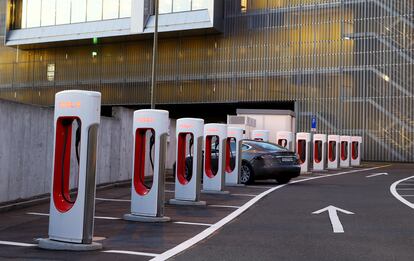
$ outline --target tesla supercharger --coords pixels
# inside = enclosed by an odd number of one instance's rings
[[[352,136],[351,139],[351,166],[361,166],[361,155],[362,137],[360,136]]]
[[[348,168],[350,167],[350,163],[351,149],[350,151],[351,137],[349,136],[340,136],[340,167],[343,168]]]
[[[323,134],[314,134],[313,139],[313,170],[316,171],[322,171],[326,170],[327,166],[327,135]]]
[[[268,130],[253,130],[252,133],[252,140],[263,141],[267,142],[269,141],[269,137],[270,131]]]
[[[292,132],[284,131],[281,131],[277,132],[277,144],[283,147],[284,147],[290,151],[294,151],[294,135]]]
[[[53,165],[49,225],[49,239],[39,239],[39,248],[59,250],[94,250],[102,248],[101,244],[93,242],[96,180],[97,141],[98,129],[100,122],[101,94],[96,92],[72,90],[57,93],[55,97],[54,128],[54,146]],[[70,188],[77,188],[76,196],[71,195]]]
[[[169,125],[169,115],[168,111],[160,110],[152,110],[146,109],[140,110],[134,112],[133,123],[133,153],[132,176],[131,203],[131,214],[124,214],[124,219],[129,221],[148,222],[165,222],[171,219],[164,216],[164,197],[166,150]],[[152,184],[144,179],[152,176]]]
[[[243,129],[235,127],[228,127],[226,149],[226,156],[225,177],[225,181],[226,185],[231,186],[240,186],[240,172],[242,160],[242,155],[241,151],[243,136]]]
[[[296,150],[301,168],[301,172],[302,174],[309,173],[310,165],[311,144],[311,134],[309,133],[297,133],[296,138],[296,144],[297,148]]]
[[[328,169],[337,169],[339,168],[340,148],[340,136],[338,135],[328,135]]]
[[[183,118],[177,120],[176,129],[177,149],[176,147],[175,184],[175,198],[169,201],[170,204],[181,205],[206,205],[206,201],[200,201],[201,178],[203,137],[204,127],[204,120],[192,118]]]
[[[206,124],[204,127],[204,151],[203,184],[203,193],[213,193],[221,194],[228,193],[227,191],[223,191],[225,180],[225,155],[227,140],[227,125],[223,124]]]

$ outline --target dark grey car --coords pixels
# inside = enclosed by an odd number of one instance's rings
[[[250,140],[243,140],[242,145],[242,162],[240,178],[242,183],[247,184],[254,182],[255,180],[266,179],[276,179],[278,182],[283,184],[300,175],[300,166],[296,154],[293,152],[289,151],[285,148],[275,144],[267,142]]]
[[[241,144],[242,156],[242,161],[240,173],[240,181],[244,184],[252,184],[255,180],[272,179],[276,179],[278,183],[284,184],[290,181],[291,179],[300,175],[300,166],[296,154],[279,145],[267,142],[251,140],[243,140]],[[215,175],[218,169],[217,158],[219,153],[217,144],[213,143],[211,153],[211,165],[212,171]],[[188,180],[190,180],[192,176],[192,164],[193,160],[191,156],[186,157],[186,170],[185,175]],[[230,168],[234,170],[235,164],[236,146],[236,142],[230,142],[231,151],[230,164]],[[175,174],[175,163],[174,165],[174,176]]]

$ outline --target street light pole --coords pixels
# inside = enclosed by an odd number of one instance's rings
[[[151,91],[151,109],[155,109],[155,97],[156,77],[157,64],[158,50],[158,26],[159,6],[159,0],[154,0],[155,6],[155,19],[154,36],[153,49],[152,66],[152,70]]]

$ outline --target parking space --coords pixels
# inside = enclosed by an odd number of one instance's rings
[[[110,259],[112,255],[131,256],[147,259],[171,249],[180,243],[190,238],[216,223],[247,202],[270,187],[277,186],[276,182],[272,181],[262,185],[239,187],[225,187],[231,193],[223,195],[202,194],[201,199],[208,202],[208,206],[179,206],[165,205],[165,215],[171,217],[172,221],[168,223],[160,224],[134,223],[122,220],[123,215],[130,212],[130,185],[101,190],[97,190],[95,221],[95,239],[103,244],[104,250],[100,252],[86,253],[49,252],[35,248],[36,238],[46,238],[48,230],[48,220],[49,204],[42,204],[17,210],[8,211],[0,214],[0,241],[4,241],[0,247],[0,256],[5,258],[10,257],[16,257],[17,252],[21,254],[20,258],[44,258],[53,257],[66,259],[74,255],[79,257],[92,258],[106,258]],[[166,201],[174,197],[174,183],[167,182],[165,197]],[[19,242],[30,245],[19,246]],[[25,248],[22,252],[20,248]]]
[[[346,197],[347,186],[354,187],[355,180],[349,181],[345,176],[351,176],[355,179],[367,181],[378,189],[389,192],[389,185],[396,180],[396,174],[385,176],[387,183],[379,182],[384,177],[378,176],[370,179],[365,176],[381,173],[386,164],[366,164],[361,168],[325,172],[303,175],[295,179],[288,185],[279,185],[274,180],[258,181],[254,185],[239,187],[225,187],[231,193],[222,195],[202,194],[200,199],[208,202],[207,206],[181,206],[165,205],[165,215],[171,217],[171,222],[155,224],[126,222],[122,219],[123,215],[130,212],[130,185],[126,185],[98,190],[96,199],[95,228],[95,240],[103,243],[103,250],[86,253],[61,252],[41,250],[36,247],[36,238],[47,238],[49,204],[46,203],[0,213],[0,258],[58,259],[65,260],[74,259],[103,260],[120,259],[148,260],[157,257],[162,259],[177,255],[181,260],[219,258],[221,257],[210,250],[213,245],[222,252],[225,245],[219,238],[224,236],[233,240],[231,246],[238,245],[237,241],[251,232],[252,240],[265,241],[269,244],[289,238],[290,233],[295,235],[302,233],[306,229],[300,221],[303,209],[307,212],[318,210],[324,204],[316,204],[322,196],[325,203],[335,193],[342,196],[341,202],[347,202]],[[166,201],[174,197],[174,184],[167,181],[165,197]],[[408,179],[396,187],[414,188],[414,182]],[[397,206],[404,205],[387,194],[387,202]],[[255,232],[269,230],[269,238],[262,238]],[[250,219],[246,220],[247,216],[257,218],[264,224],[259,224]],[[324,223],[323,232],[332,233],[324,221],[319,222]],[[269,249],[267,257],[277,256],[274,250]],[[237,230],[247,226],[255,227],[242,232]],[[246,260],[235,251],[234,255],[242,260]],[[244,223],[234,230],[234,224]],[[284,220],[279,224],[275,224],[275,220]],[[319,180],[331,180],[327,184]],[[264,251],[260,246],[255,251]],[[280,231],[280,235],[270,231]],[[325,220],[322,216],[318,220]],[[401,178],[407,178],[404,174]],[[243,214],[248,210],[248,214]]]
[[[293,181],[290,185],[274,191],[255,205],[252,209],[224,227],[217,235],[176,256],[173,260],[290,260],[295,261],[304,260],[365,260],[399,260],[410,261],[414,253],[412,246],[414,227],[412,221],[414,217],[414,211],[395,198],[390,192],[390,185],[397,181],[411,177],[414,166],[407,164],[395,164],[387,166],[343,170],[337,173],[330,173],[325,176],[301,177],[301,181]]]

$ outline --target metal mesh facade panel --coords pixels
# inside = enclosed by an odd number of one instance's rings
[[[156,99],[159,104],[295,101],[298,131],[310,131],[312,114],[318,118],[318,132],[357,135],[364,136],[364,159],[371,160],[414,162],[414,4],[412,0],[249,0],[225,0],[224,32],[220,34],[179,37],[161,37],[159,49],[159,82],[156,93]],[[108,44],[28,50],[0,47],[0,97],[36,104],[53,105],[54,93],[63,89],[78,88],[102,91],[104,105],[132,105],[149,103],[152,40],[141,40]],[[51,63],[56,67],[52,79],[47,71]],[[242,7],[241,2],[248,4]]]

